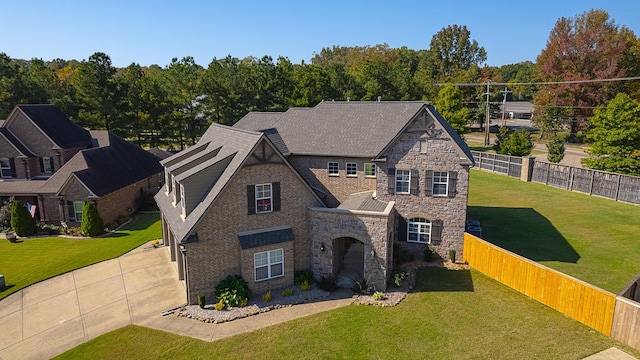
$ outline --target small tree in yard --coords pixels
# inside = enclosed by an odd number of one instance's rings
[[[547,145],[548,153],[547,158],[550,162],[554,163],[558,163],[564,158],[565,152],[565,148],[564,143],[556,134]]]
[[[11,227],[15,233],[19,236],[27,236],[31,235],[35,232],[36,228],[36,223],[34,218],[32,217],[27,208],[26,205],[18,201],[13,201],[11,207]]]
[[[494,148],[498,154],[501,154],[517,156],[526,156],[530,155],[533,148],[533,143],[531,139],[531,135],[527,130],[523,128],[511,133],[509,131],[507,127],[502,127],[499,132]]]
[[[92,202],[87,199],[85,199],[83,207],[81,225],[81,230],[83,235],[93,237],[102,234],[104,231],[104,224],[95,206]]]

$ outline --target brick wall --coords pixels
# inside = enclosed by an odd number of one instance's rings
[[[251,289],[254,294],[263,294],[270,290],[280,289],[292,285],[294,280],[294,263],[295,255],[293,241],[283,243],[260,247],[246,249],[242,250],[242,274],[251,274],[251,279],[255,278],[254,269],[254,254],[270,250],[283,249],[284,259],[284,273],[282,277],[275,278],[251,283],[247,276],[243,276],[250,284]]]
[[[376,186],[376,178],[364,177],[364,163],[372,163],[371,159],[353,158],[323,157],[304,156],[292,156],[288,158],[296,169],[312,187],[320,189],[329,195],[322,199],[328,207],[336,207],[347,198],[350,194],[370,190],[374,190]],[[339,162],[339,176],[328,176],[328,162]],[[357,163],[357,177],[346,177],[346,163]]]
[[[376,288],[385,291],[389,274],[392,256],[394,213],[393,211],[383,215],[359,214],[333,209],[311,209],[311,231],[313,262],[313,270],[315,275],[334,274],[342,266],[336,263],[342,261],[343,252],[341,238],[352,238],[364,244],[364,265],[363,274]],[[324,247],[324,251],[320,250]]]
[[[395,201],[398,214],[408,220],[414,217],[421,217],[430,220],[441,220],[443,223],[441,243],[435,245],[436,250],[444,258],[448,258],[450,249],[456,249],[458,259],[462,259],[463,237],[465,228],[469,174],[469,167],[465,165],[460,165],[460,153],[455,142],[442,134],[431,136],[424,132],[417,131],[403,133],[395,145],[387,155],[387,162],[379,163],[377,187],[377,195],[379,200],[386,201]],[[456,195],[454,198],[429,196],[425,195],[425,170],[448,171],[457,171]],[[419,174],[417,195],[390,194],[388,188],[388,172],[389,168],[404,169],[417,169]],[[404,239],[397,239],[401,247],[410,250],[417,256],[421,256],[426,245],[409,243]],[[425,141],[425,147],[421,150],[420,141]]]
[[[283,286],[293,284],[293,279],[290,269],[299,270],[311,268],[308,208],[313,205],[319,205],[313,196],[290,168],[284,164],[267,164],[244,167],[240,170],[201,219],[196,229],[199,241],[195,243],[186,244],[187,252],[189,303],[197,303],[197,294],[202,293],[211,298],[214,294],[214,287],[227,276],[235,274],[243,276],[253,292],[263,292]],[[290,225],[295,239],[288,244],[276,244],[273,248],[292,246],[294,256],[285,254],[286,267],[284,279],[278,279],[255,282],[252,261],[256,249],[241,250],[238,233],[246,231],[262,229]],[[266,183],[280,182],[281,192],[281,210],[262,214],[248,215],[247,202],[247,185]],[[242,264],[250,259],[251,267]]]
[[[113,221],[122,215],[129,215],[137,210],[136,206],[136,202],[142,193],[154,195],[160,188],[160,184],[164,178],[164,174],[161,172],[132,184],[99,198],[96,203],[96,206],[104,223],[107,224]]]

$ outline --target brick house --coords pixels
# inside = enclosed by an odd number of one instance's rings
[[[0,126],[0,201],[13,198],[36,206],[35,218],[43,223],[78,225],[82,214],[82,205],[85,199],[90,199],[95,203],[102,218],[107,224],[121,215],[127,215],[135,209],[139,198],[155,193],[163,185],[162,167],[159,163],[160,158],[106,131],[89,131],[74,124],[55,105],[17,105]]]
[[[392,268],[393,244],[419,255],[431,244],[446,259],[451,248],[461,254],[465,227],[469,170],[473,159],[467,146],[431,104],[421,102],[323,102],[313,108],[294,108],[282,113],[249,113],[231,128],[214,124],[196,145],[161,162],[165,169],[166,187],[155,196],[162,213],[163,236],[177,262],[180,278],[186,281],[188,303],[195,303],[199,292],[212,297],[215,285],[229,274],[242,275],[255,293],[292,285],[294,270],[312,269],[315,275],[338,274],[348,261],[355,261],[355,267],[378,289],[385,289]]]

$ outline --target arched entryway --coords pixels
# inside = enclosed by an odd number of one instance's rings
[[[341,237],[333,240],[333,273],[337,279],[339,287],[352,288],[353,279],[364,275],[364,244],[356,239],[351,237]]]

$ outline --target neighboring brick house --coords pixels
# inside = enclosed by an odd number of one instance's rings
[[[0,126],[0,200],[11,198],[36,205],[35,218],[41,222],[57,224],[64,222],[71,226],[78,225],[82,212],[82,205],[85,199],[91,199],[96,205],[103,220],[107,223],[122,215],[127,215],[136,209],[139,199],[155,193],[163,184],[162,167],[159,163],[160,158],[106,131],[88,131],[74,124],[55,105],[18,105]]]
[[[194,304],[198,292],[211,296],[216,284],[229,274],[243,275],[254,291],[264,291],[292,284],[292,270],[312,269],[316,276],[340,273],[348,252],[357,251],[360,271],[377,289],[385,289],[393,264],[393,244],[397,245],[420,256],[430,243],[445,259],[452,248],[461,255],[465,227],[469,172],[473,159],[467,146],[431,104],[420,102],[323,102],[313,108],[294,108],[282,113],[250,113],[231,128],[214,124],[196,145],[163,161],[167,178],[167,188],[155,196],[162,212],[165,243],[171,246],[172,259],[178,260],[180,278],[186,280],[188,301]],[[251,209],[265,199],[273,202],[274,211],[256,215]],[[295,188],[284,184],[283,176],[297,179],[302,184]],[[274,198],[264,197],[264,186],[269,184]],[[275,193],[280,195],[277,212]]]

